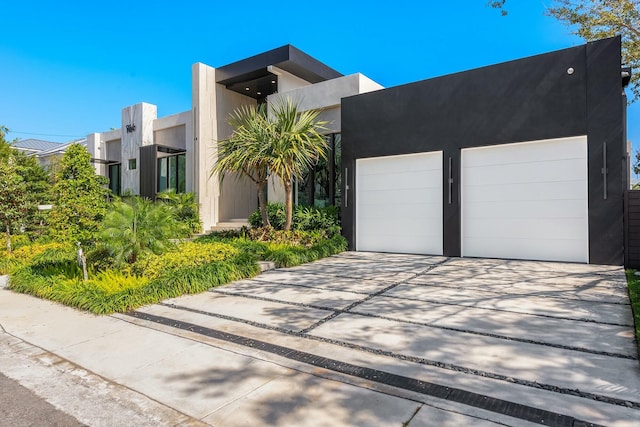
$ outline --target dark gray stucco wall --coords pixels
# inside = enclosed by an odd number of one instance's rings
[[[623,107],[620,68],[620,38],[613,38],[554,52],[342,99],[342,167],[348,189],[347,205],[342,206],[343,231],[352,249],[355,242],[355,160],[361,158],[443,150],[443,182],[447,183],[450,162],[453,179],[451,204],[447,185],[443,188],[444,216],[444,255],[460,256],[460,229],[459,170],[461,149],[482,146],[583,135],[588,135],[589,169],[589,210],[590,262],[601,264],[623,264],[623,206],[625,145],[623,127]],[[608,175],[607,199],[603,199],[602,146],[607,141]]]

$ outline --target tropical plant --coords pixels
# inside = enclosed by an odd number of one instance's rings
[[[147,253],[160,254],[173,246],[171,240],[182,235],[184,229],[173,218],[171,208],[165,204],[153,202],[144,198],[136,196],[127,198],[122,201],[115,201],[111,203],[104,219],[99,235],[99,246],[108,249],[114,260],[116,265],[129,264],[135,263],[141,255]]]
[[[323,126],[327,123],[319,120],[320,111],[314,110],[300,111],[299,106],[289,98],[278,98],[271,104],[270,115],[274,130],[273,137],[268,146],[269,170],[282,181],[285,191],[285,211],[286,219],[284,229],[288,231],[291,227],[293,207],[293,187],[294,179],[299,178],[321,158],[327,159],[328,145],[326,139],[321,132],[327,129]]]
[[[106,212],[107,202],[107,197],[110,191],[106,188],[107,178],[97,175],[91,163],[91,156],[81,144],[71,144],[67,149],[60,163],[58,172],[52,192],[54,207],[48,217],[49,231],[54,239],[62,241],[79,242],[85,244],[93,241]]]
[[[263,104],[258,106],[252,105],[239,107],[229,117],[229,123],[234,129],[230,138],[218,142],[218,158],[211,172],[211,176],[218,175],[222,181],[228,173],[235,173],[237,178],[244,176],[248,178],[255,184],[258,196],[259,207],[263,222],[268,225],[269,221],[266,210],[266,187],[269,176],[269,160],[267,152],[270,143],[273,139],[273,127],[267,116],[266,106]]]
[[[164,192],[158,193],[157,199],[165,203],[171,207],[172,211],[172,215],[177,223],[184,225],[186,234],[187,235],[198,233],[203,230],[199,215],[198,203],[196,201],[194,193],[177,193],[173,190],[169,190]]]
[[[317,230],[329,230],[337,227],[339,233],[340,221],[340,211],[339,207],[333,206],[329,206],[322,208],[296,205],[293,209],[291,229],[296,230],[310,231]],[[268,203],[267,210],[271,226],[277,230],[283,230],[286,219],[284,205],[280,203]],[[249,215],[248,222],[253,227],[264,227],[258,210]]]
[[[321,133],[326,123],[318,119],[320,112],[316,110],[300,111],[298,105],[288,98],[277,98],[271,103],[268,112],[264,105],[256,106],[242,106],[233,112],[229,120],[234,129],[231,137],[220,142],[218,148],[218,160],[212,170],[212,174],[233,172],[240,173],[250,178],[256,185],[258,191],[259,207],[263,225],[270,226],[264,191],[270,174],[278,177],[285,188],[285,230],[290,230],[291,226],[293,205],[293,183],[295,178],[299,178],[321,158],[327,159],[328,143]]]

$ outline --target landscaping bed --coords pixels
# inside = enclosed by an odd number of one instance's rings
[[[88,254],[94,266],[90,272],[88,280],[84,281],[82,270],[77,261],[77,253],[73,246],[56,243],[25,246],[22,251],[17,250],[15,255],[3,257],[3,273],[10,273],[9,288],[14,291],[33,295],[99,314],[128,311],[144,305],[156,303],[165,299],[187,294],[200,293],[210,288],[257,275],[260,271],[257,261],[273,261],[277,267],[290,267],[345,251],[346,240],[338,234],[329,237],[325,232],[277,231],[270,229],[257,229],[235,233],[218,233],[200,237],[192,241],[178,243],[174,248],[160,255],[148,254],[129,266],[122,268],[111,268],[100,263],[101,257],[99,251]]]

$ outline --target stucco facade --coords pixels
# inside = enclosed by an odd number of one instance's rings
[[[218,68],[201,63],[192,65],[192,110],[164,117],[157,118],[157,106],[147,103],[140,103],[121,109],[121,128],[87,135],[87,148],[92,156],[97,173],[109,177],[113,191],[121,193],[128,192],[152,198],[160,191],[167,188],[196,193],[204,230],[208,230],[220,223],[238,219],[246,219],[257,207],[257,195],[255,185],[244,177],[228,176],[221,182],[218,176],[211,176],[211,171],[217,159],[217,142],[230,136],[233,130],[226,120],[238,106],[268,103],[276,96],[286,96],[298,102],[301,110],[321,109],[321,120],[328,121],[327,130],[333,134],[341,132],[340,105],[342,98],[381,89],[380,85],[360,74],[344,76],[292,46],[288,45]],[[267,195],[270,201],[283,201],[284,195],[281,185],[272,179]]]

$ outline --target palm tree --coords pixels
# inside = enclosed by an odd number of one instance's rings
[[[199,215],[197,202],[194,193],[178,193],[174,190],[170,189],[157,194],[157,199],[171,207],[173,216],[176,221],[184,227],[184,237],[187,237],[194,233],[198,233],[202,230],[202,226]]]
[[[172,246],[170,239],[179,237],[182,231],[181,225],[175,221],[172,215],[172,210],[168,205],[161,203],[154,203],[148,199],[135,196],[127,198],[123,201],[115,201],[110,204],[100,232],[100,243],[106,247],[114,258],[117,265],[136,262],[140,255],[144,253],[160,254]]]
[[[327,160],[328,144],[321,132],[327,129],[323,126],[328,122],[318,120],[320,110],[299,111],[299,106],[289,98],[277,98],[271,107],[270,116],[274,129],[273,137],[269,145],[269,168],[272,173],[280,178],[284,186],[286,195],[285,202],[285,210],[286,220],[284,230],[290,230],[292,221],[293,201],[293,187],[294,179],[299,178],[321,158]]]
[[[232,113],[229,119],[229,123],[234,129],[230,138],[220,141],[218,145],[218,159],[211,172],[211,176],[218,173],[222,182],[227,173],[237,173],[236,177],[247,176],[256,186],[263,226],[270,226],[266,205],[265,191],[269,176],[268,161],[266,150],[272,137],[272,125],[268,119],[265,104],[258,106],[241,106]]]
[[[327,142],[321,133],[326,123],[318,120],[319,110],[299,111],[298,105],[288,98],[277,98],[268,112],[265,105],[240,107],[232,113],[229,122],[234,128],[233,136],[220,142],[218,149],[218,160],[210,174],[220,173],[222,178],[226,172],[238,172],[250,178],[256,185],[258,191],[259,205],[263,225],[270,226],[265,197],[265,188],[271,173],[282,180],[286,193],[285,206],[286,220],[284,230],[290,230],[291,226],[293,206],[293,183],[295,178],[299,178],[321,158],[327,158]]]

